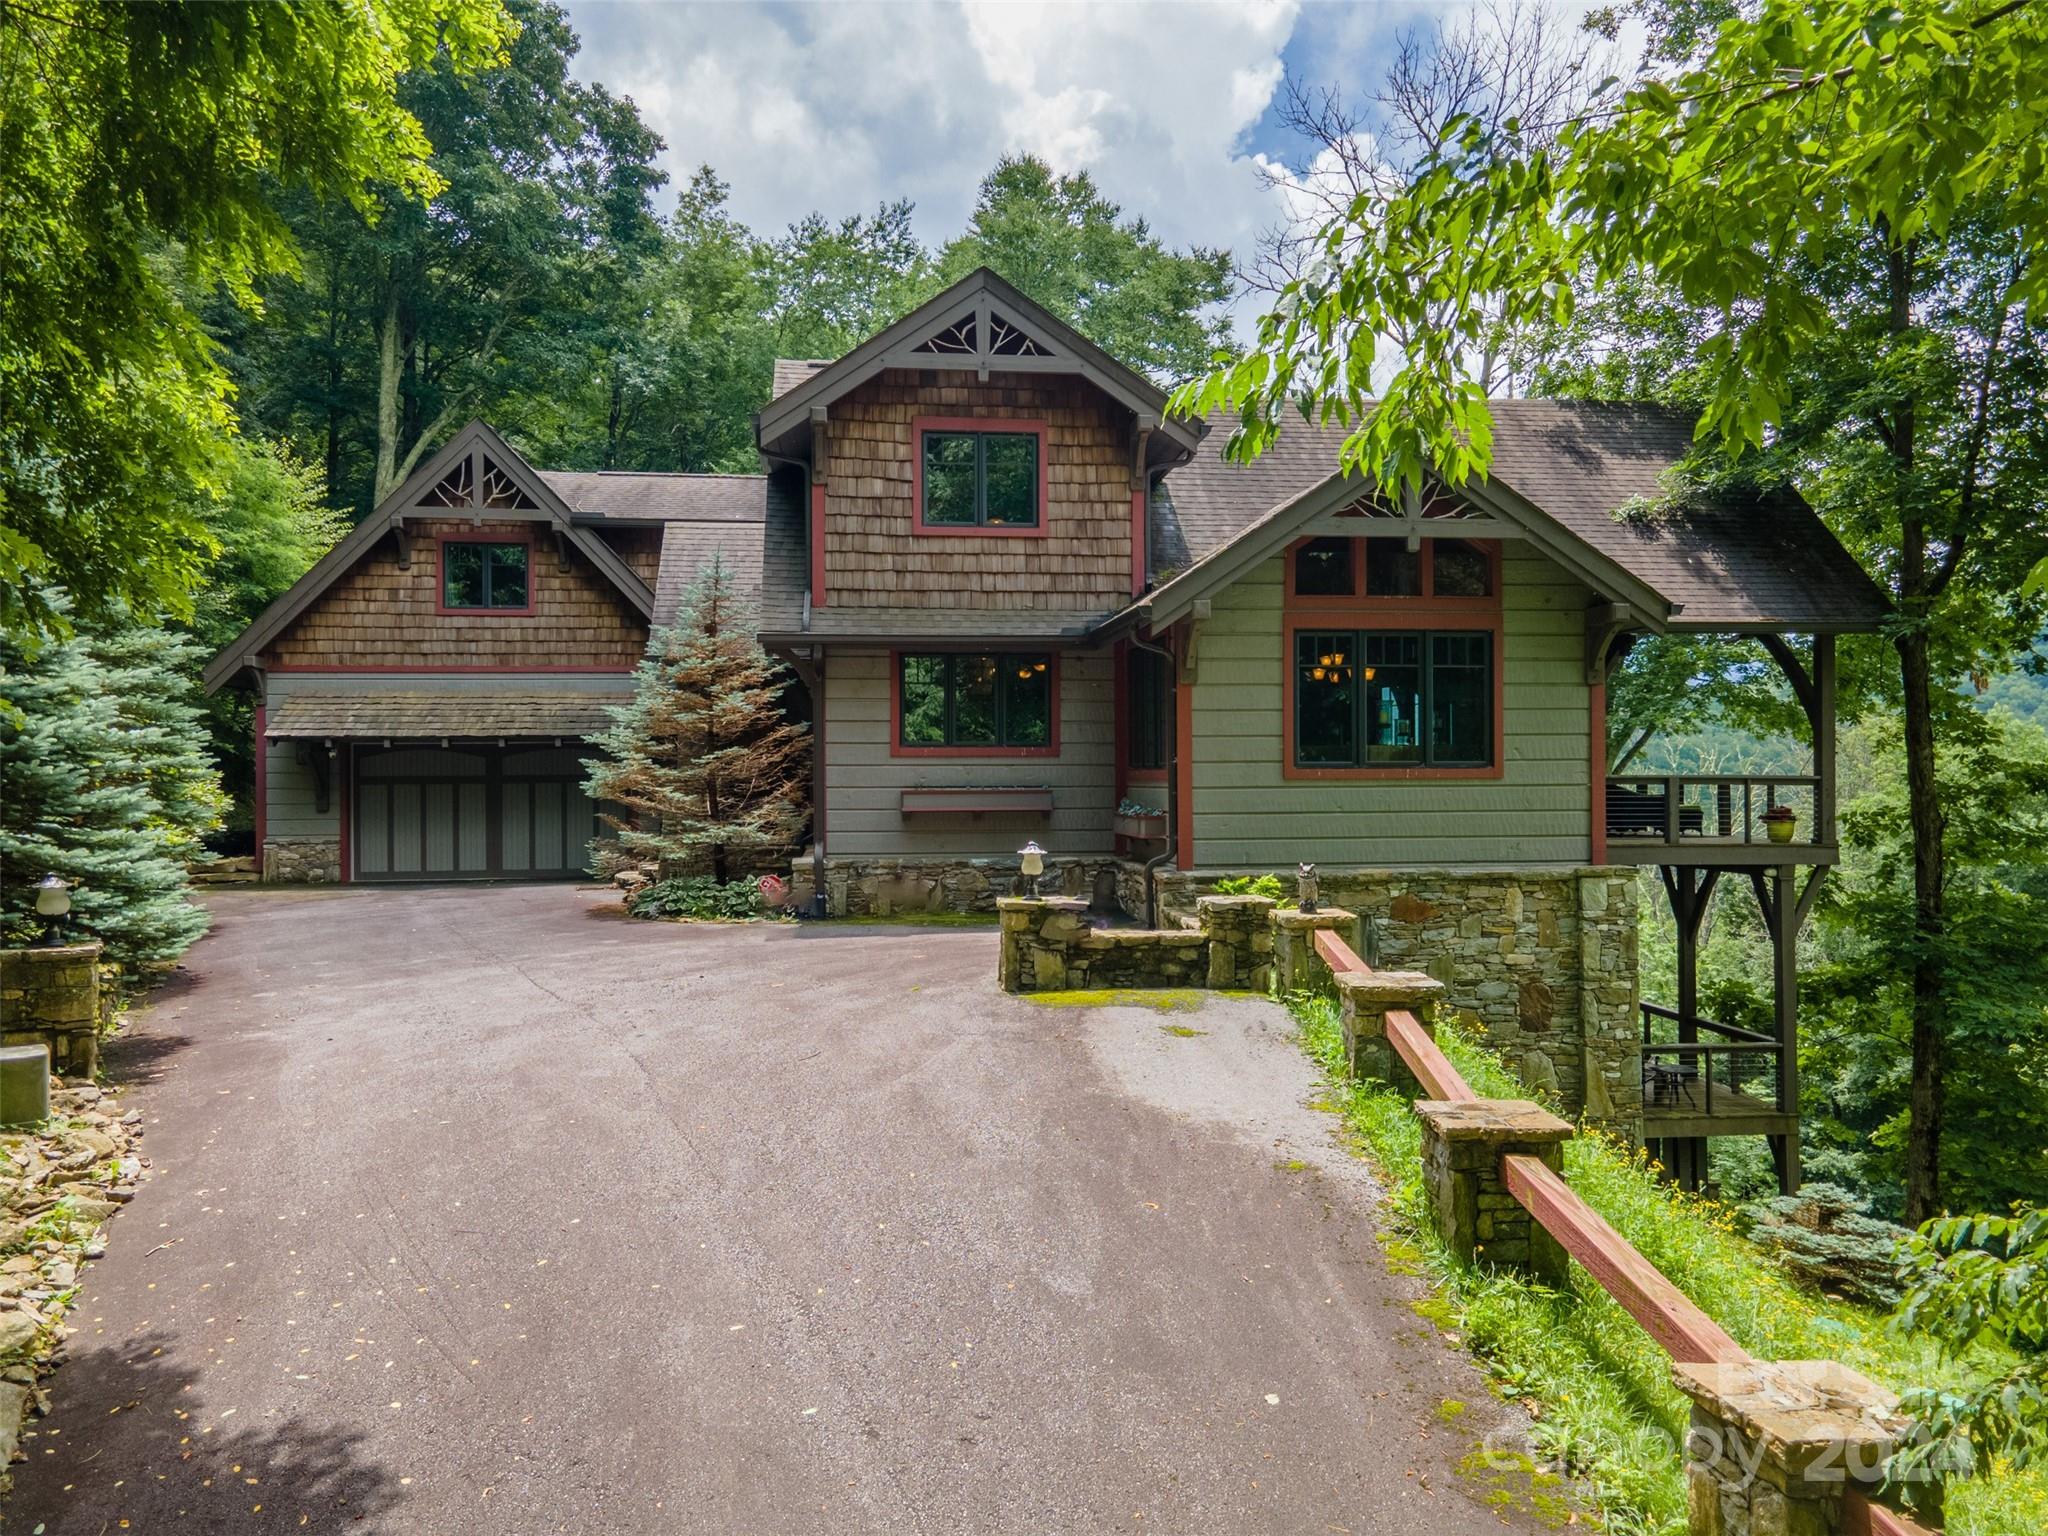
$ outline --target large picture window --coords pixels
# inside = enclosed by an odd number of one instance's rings
[[[1295,632],[1293,760],[1300,768],[1486,768],[1494,762],[1493,635],[1489,632],[1303,629]]]
[[[942,529],[1035,529],[1040,521],[1040,434],[1036,431],[927,429],[922,432],[920,521],[923,527]]]
[[[1054,669],[1051,656],[1044,653],[947,653],[899,655],[897,682],[898,746],[907,750],[1051,750],[1054,745]]]
[[[526,610],[530,607],[529,546],[523,543],[503,543],[450,539],[441,545],[442,608],[449,610]]]

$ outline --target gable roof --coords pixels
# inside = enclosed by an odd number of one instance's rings
[[[811,408],[824,406],[890,367],[976,371],[984,378],[994,370],[1080,375],[1137,414],[1143,426],[1159,434],[1163,461],[1190,455],[1207,428],[1184,418],[1165,419],[1166,392],[1079,334],[986,267],[982,266],[838,359],[824,364],[783,359],[776,363],[773,398],[755,417],[757,445],[768,452],[808,431]]]
[[[1664,476],[1693,446],[1692,419],[1680,412],[1648,404],[1509,399],[1488,402],[1496,426],[1491,474],[1455,493],[1473,513],[1512,523],[1547,553],[1614,600],[1629,601],[1652,628],[1684,630],[1846,631],[1875,629],[1890,610],[1888,600],[1803,501],[1790,491],[1685,501],[1638,517],[1619,514],[1665,495]],[[1346,428],[1289,420],[1272,449],[1248,466],[1223,461],[1220,440],[1163,482],[1150,508],[1155,577],[1167,579],[1137,606],[1157,618],[1226,583],[1249,561],[1281,549],[1301,525],[1360,498],[1367,487],[1334,474]]]
[[[539,470],[538,475],[579,518],[628,523],[663,523],[679,520],[759,522],[762,517],[763,476],[759,474],[714,474],[620,471],[607,470],[594,472]]]
[[[593,497],[605,510],[581,514],[570,498],[590,500],[594,494],[579,482],[609,476],[549,476],[537,471],[490,426],[473,420],[424,462],[373,511],[205,666],[201,681],[210,694],[228,682],[386,536],[411,519],[482,514],[496,520],[545,522],[581,553],[635,611],[651,620],[656,608],[656,595],[609,543],[592,531],[591,523],[612,519],[640,521],[645,514],[609,510],[645,500],[645,488],[607,488]],[[629,476],[621,480],[685,480],[699,477]],[[486,471],[498,477],[486,487]],[[757,477],[707,477],[720,480]]]

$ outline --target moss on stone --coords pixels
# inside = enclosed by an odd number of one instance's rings
[[[1459,1463],[1458,1474],[1480,1485],[1483,1502],[1498,1509],[1518,1509],[1549,1529],[1562,1529],[1572,1524],[1580,1511],[1569,1486],[1560,1476],[1539,1466],[1528,1455],[1476,1448]]]
[[[1108,988],[1100,989],[1032,992],[1020,994],[1023,1000],[1048,1008],[1143,1007],[1166,1013],[1183,1013],[1198,1011],[1206,996],[1213,995],[1198,989],[1186,988],[1149,989]]]

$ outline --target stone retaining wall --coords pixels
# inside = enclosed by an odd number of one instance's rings
[[[916,912],[994,913],[999,900],[1021,894],[1023,887],[1016,857],[904,858],[825,859],[828,916],[839,918],[891,915]],[[1092,903],[1099,885],[1115,901],[1122,895],[1121,860],[1103,856],[1065,859],[1047,855],[1040,891]],[[814,894],[814,862],[808,855],[791,860],[790,871],[791,901],[800,910],[808,909]]]
[[[341,877],[341,856],[339,840],[330,838],[288,838],[272,837],[265,840],[262,850],[262,880],[267,883],[338,883]]]
[[[1273,932],[1269,920],[1272,900],[1253,896],[1203,896],[1197,901],[1197,926],[1158,930],[1096,928],[1089,922],[1086,903],[1077,898],[1001,898],[1000,983],[1011,992],[1177,987],[1268,990],[1272,978]]]
[[[1516,870],[1387,870],[1322,868],[1319,873],[1323,901],[1358,913],[1360,933],[1351,941],[1374,968],[1425,972],[1445,984],[1447,1006],[1483,1029],[1490,1045],[1515,1067],[1530,1090],[1552,1097],[1571,1116],[1583,1112],[1597,1124],[1630,1136],[1639,1134],[1641,1112],[1635,870],[1622,868],[1551,866]],[[1163,925],[1192,910],[1201,892],[1235,871],[1161,871],[1156,875]]]
[[[93,942],[55,947],[0,950],[0,1045],[47,1044],[52,1074],[89,1079],[96,1073],[100,1018],[98,964],[103,946]]]

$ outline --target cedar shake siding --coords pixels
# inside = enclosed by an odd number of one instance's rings
[[[834,858],[969,856],[1012,857],[1025,840],[1035,838],[1064,857],[1111,852],[1114,787],[1111,656],[1108,651],[1068,652],[1059,656],[1058,753],[1046,756],[950,758],[892,755],[892,662],[888,652],[833,648],[823,682],[827,847]],[[905,789],[1051,787],[1054,805],[1050,814],[995,812],[904,815],[902,799]]]
[[[1268,560],[1219,594],[1203,632],[1192,698],[1193,866],[1287,868],[1304,859],[1335,867],[1551,864],[1585,862],[1590,853],[1590,693],[1584,680],[1586,587],[1525,544],[1508,542],[1501,557],[1503,737],[1497,778],[1292,779],[1284,774],[1283,695],[1289,683],[1282,628],[1283,559]],[[1393,619],[1377,619],[1376,627],[1399,628]]]
[[[640,659],[648,639],[645,625],[609,582],[572,548],[565,559],[550,532],[530,521],[418,520],[407,523],[411,561],[401,568],[396,540],[383,540],[353,568],[343,574],[269,645],[261,661],[271,669],[545,669],[630,670]],[[440,611],[441,577],[438,539],[443,536],[533,544],[528,561],[531,612]],[[635,530],[619,552],[636,571],[651,576],[659,552],[650,535]]]
[[[824,541],[826,602],[839,607],[1114,610],[1130,597],[1132,557],[1132,414],[1082,379],[1058,375],[993,373],[985,384],[964,373],[889,369],[829,405]],[[988,530],[917,531],[913,490],[920,451],[912,423],[925,417],[981,420],[998,429],[1006,420],[1044,425],[1043,536],[986,537]]]

